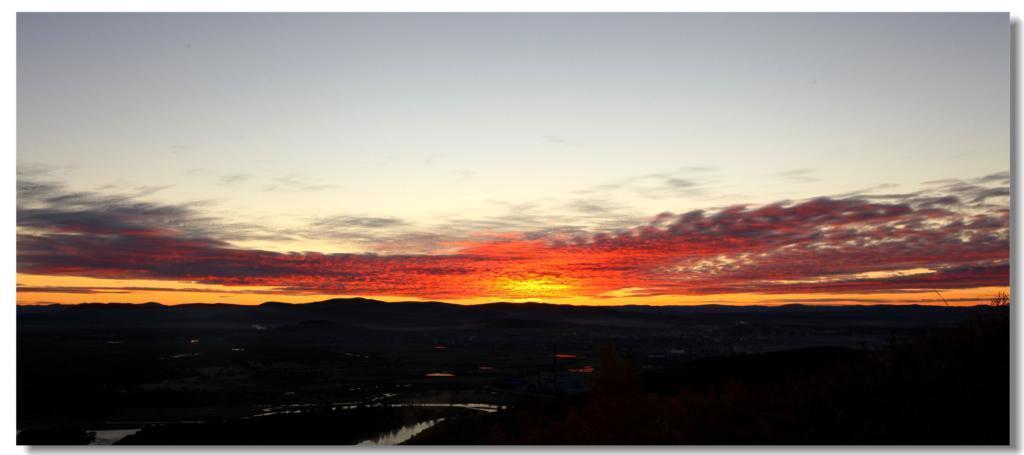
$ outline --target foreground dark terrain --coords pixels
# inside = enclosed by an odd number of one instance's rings
[[[767,444],[1008,444],[1009,427],[1009,328],[1007,308],[896,306],[823,307],[794,305],[779,307],[576,307],[535,304],[493,304],[464,307],[440,303],[386,303],[364,299],[342,299],[299,305],[268,303],[258,306],[200,304],[179,306],[106,304],[18,307],[18,444],[304,444],[406,443],[423,444],[642,444],[646,443]]]

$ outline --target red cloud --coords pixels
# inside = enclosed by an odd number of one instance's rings
[[[396,295],[431,298],[516,297],[515,283],[522,283],[541,296],[548,292],[594,297],[623,288],[637,289],[637,294],[792,293],[870,292],[909,289],[937,289],[1008,285],[1008,210],[959,203],[972,197],[907,197],[892,203],[874,202],[867,197],[819,198],[795,203],[775,203],[757,207],[735,206],[715,211],[692,211],[681,215],[659,214],[650,224],[615,233],[593,233],[570,241],[521,233],[495,233],[486,240],[457,242],[457,252],[445,255],[399,255],[284,253],[236,248],[209,235],[190,233],[169,226],[188,225],[189,213],[181,209],[145,206],[142,216],[129,210],[90,210],[77,205],[73,212],[56,207],[19,211],[19,224],[32,230],[18,235],[18,268],[21,273],[105,278],[174,280],[234,286],[272,286],[283,292],[329,294]],[[907,269],[929,269],[926,273],[898,274]]]

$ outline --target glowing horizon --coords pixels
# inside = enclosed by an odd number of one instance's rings
[[[442,240],[443,252],[430,254],[366,254],[269,251],[241,248],[221,240],[149,222],[155,214],[169,215],[171,223],[184,226],[199,216],[184,208],[133,202],[86,193],[75,193],[75,210],[53,207],[53,201],[68,202],[59,186],[23,182],[19,243],[19,285],[20,303],[73,302],[84,294],[173,303],[196,302],[196,296],[217,296],[217,301],[256,303],[256,297],[286,298],[293,302],[340,296],[356,296],[480,303],[500,300],[602,305],[629,303],[666,304],[707,303],[949,303],[938,291],[956,291],[953,304],[981,304],[997,292],[1008,292],[1008,210],[989,202],[1007,197],[1008,175],[996,174],[968,181],[944,182],[891,203],[892,195],[859,194],[842,198],[821,198],[756,206],[737,205],[712,212],[660,213],[645,224],[607,233],[552,229],[546,232],[473,233],[463,240]]]

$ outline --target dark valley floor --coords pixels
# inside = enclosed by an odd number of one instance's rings
[[[493,304],[467,307],[438,303],[386,303],[363,299],[343,299],[300,305],[95,305],[18,307],[18,443],[227,444],[355,444],[359,443],[488,444],[1007,444],[1009,435],[1009,326],[1006,308],[894,306],[824,307],[794,305],[779,307],[577,307],[536,304]]]

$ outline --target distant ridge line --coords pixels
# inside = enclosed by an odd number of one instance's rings
[[[185,308],[202,306],[217,307],[290,307],[363,304],[370,305],[382,304],[387,305],[444,305],[454,307],[494,307],[509,306],[532,307],[634,309],[682,308],[701,309],[720,309],[724,310],[746,308],[771,309],[813,309],[866,308],[904,308],[911,307],[934,308],[969,308],[990,306],[985,304],[957,306],[910,304],[892,304],[848,305],[792,303],[778,305],[766,304],[740,305],[731,305],[715,303],[703,304],[650,305],[644,304],[609,305],[583,305],[561,304],[531,301],[527,302],[516,302],[500,301],[475,304],[458,304],[440,301],[402,301],[390,302],[362,297],[352,297],[293,303],[276,301],[268,301],[257,304],[245,304],[214,302],[193,302],[169,305],[151,301],[141,303],[119,302],[88,302],[65,304],[60,303],[40,304],[17,304],[17,307],[52,307],[113,308],[168,308],[181,307]]]

